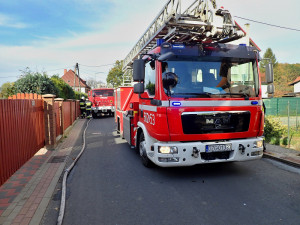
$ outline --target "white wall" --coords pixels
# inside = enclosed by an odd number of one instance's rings
[[[86,91],[84,87],[80,87],[81,88],[79,89],[79,87],[76,87],[75,86],[75,91],[80,92],[78,91],[81,90],[81,93],[87,93],[84,91]],[[74,88],[73,87],[73,89],[74,89]]]
[[[295,84],[294,85],[294,93],[299,92],[300,92],[300,82],[299,82]]]
[[[262,94],[262,98],[268,98],[267,89],[267,85],[261,85]]]

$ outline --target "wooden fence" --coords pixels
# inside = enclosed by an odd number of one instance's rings
[[[52,148],[56,146],[56,138],[62,134],[71,125],[80,114],[79,101],[69,100],[63,103],[62,99],[54,99],[53,95],[50,100],[42,97],[42,96],[34,94],[18,94],[8,99],[0,99],[0,186],[41,148],[45,146],[45,145]],[[53,104],[51,108],[49,105],[52,100]],[[52,133],[55,137],[50,137]]]
[[[19,100],[0,100],[0,141],[1,145],[0,152],[0,185],[3,183],[19,168],[41,148],[43,147],[45,143],[43,101],[42,99],[31,99]]]

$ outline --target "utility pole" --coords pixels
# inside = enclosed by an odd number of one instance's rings
[[[76,66],[78,73],[79,87],[79,96],[81,99],[81,92],[80,79],[79,70],[79,66],[77,62],[76,65]]]
[[[75,93],[76,90],[75,88],[76,80],[76,64],[74,67],[74,89],[73,87]]]

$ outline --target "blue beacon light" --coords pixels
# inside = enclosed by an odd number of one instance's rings
[[[172,105],[175,106],[181,106],[181,102],[172,102]]]

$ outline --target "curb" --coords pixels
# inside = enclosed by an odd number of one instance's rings
[[[264,152],[263,155],[264,158],[267,158],[275,160],[291,166],[298,168],[300,168],[300,161],[299,163],[285,158],[280,157],[280,155],[272,153]]]

